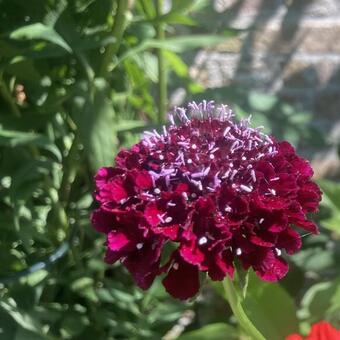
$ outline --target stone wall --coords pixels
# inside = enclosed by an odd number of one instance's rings
[[[212,50],[202,50],[196,55],[194,64],[191,68],[191,75],[197,79],[206,86],[211,88],[237,84],[245,88],[261,90],[272,93],[277,93],[284,99],[313,112],[315,119],[331,135],[337,132],[340,127],[334,128],[336,121],[340,121],[340,0],[214,0],[214,9],[216,21],[220,21],[224,25],[242,30],[241,34]]]

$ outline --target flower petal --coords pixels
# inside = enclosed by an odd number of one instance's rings
[[[113,214],[99,208],[94,211],[93,212],[91,216],[91,221],[94,228],[95,229],[99,232],[107,234],[108,233],[113,229],[115,222],[115,217]]]
[[[178,255],[175,255],[171,261],[174,261],[171,266],[166,277],[164,278],[162,282],[167,292],[175,298],[183,300],[188,299],[194,296],[198,293],[199,289],[199,280],[198,269],[197,267],[186,262]]]
[[[288,264],[281,258],[275,255],[274,255],[273,251],[270,250],[262,253],[262,255],[258,254],[256,255],[263,258],[261,260],[257,260],[258,263],[253,266],[257,275],[265,281],[275,282],[283,278],[287,274],[288,270]]]
[[[159,273],[160,254],[163,246],[163,241],[155,239],[150,245],[150,242],[145,243],[141,249],[134,252],[127,256],[123,262],[125,266],[129,271],[133,277],[139,287],[145,290],[149,288],[153,282],[155,278]]]

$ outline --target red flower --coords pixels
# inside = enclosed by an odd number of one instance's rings
[[[336,330],[332,325],[325,321],[320,321],[312,326],[309,334],[307,337],[303,337],[298,334],[293,334],[287,337],[286,336],[286,340],[339,340],[340,338],[340,330]]]
[[[308,162],[296,155],[294,148],[287,142],[279,142],[261,132],[261,128],[250,128],[248,119],[237,123],[232,119],[233,115],[227,106],[222,105],[215,107],[213,103],[204,101],[200,104],[190,103],[187,109],[177,107],[174,111],[181,123],[175,126],[174,117],[170,115],[171,125],[160,134],[156,131],[145,133],[144,138],[130,149],[121,151],[117,156],[115,167],[100,169],[95,177],[96,183],[95,197],[100,207],[92,213],[92,222],[95,229],[107,234],[107,247],[106,262],[111,263],[120,260],[131,273],[139,286],[144,289],[149,287],[156,276],[165,273],[164,286],[172,296],[184,299],[194,296],[199,290],[199,271],[205,272],[214,280],[222,280],[226,275],[233,276],[234,258],[238,259],[245,269],[253,268],[258,276],[267,281],[277,281],[287,273],[289,267],[281,255],[283,250],[289,255],[296,252],[301,246],[301,237],[293,225],[314,233],[318,232],[316,225],[307,219],[306,214],[316,210],[322,195],[318,186],[311,181],[312,170]],[[163,264],[160,259],[164,245],[172,252]]]

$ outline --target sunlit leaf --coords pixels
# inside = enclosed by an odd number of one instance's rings
[[[41,23],[35,23],[25,26],[21,27],[11,32],[8,36],[12,39],[19,40],[29,40],[36,39],[48,41],[57,45],[61,47],[67,51],[67,52],[72,53],[72,49],[62,37],[51,27],[45,25]]]

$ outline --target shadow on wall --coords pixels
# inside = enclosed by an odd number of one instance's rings
[[[210,31],[221,32],[225,26],[240,29],[240,35],[213,49],[200,51],[195,57],[195,62],[191,69],[191,75],[205,86],[212,89],[211,96],[217,100],[216,96],[228,98],[250,112],[255,112],[249,103],[248,93],[255,90],[268,95],[277,96],[280,100],[265,113],[268,120],[276,119],[278,124],[274,124],[272,130],[281,137],[290,138],[288,133],[300,133],[301,139],[293,142],[316,159],[317,174],[321,176],[338,176],[340,166],[336,148],[340,143],[340,95],[340,3],[336,0],[294,0],[289,1],[275,0],[217,0],[204,14],[204,18],[198,18],[199,22],[203,22]],[[282,124],[282,106],[293,105],[291,124]],[[297,119],[298,112],[310,112],[310,119]],[[328,137],[324,140],[313,133],[318,130]],[[312,131],[307,139],[305,135],[307,127]],[[287,131],[274,131],[279,128]],[[321,150],[317,155],[314,150]]]

